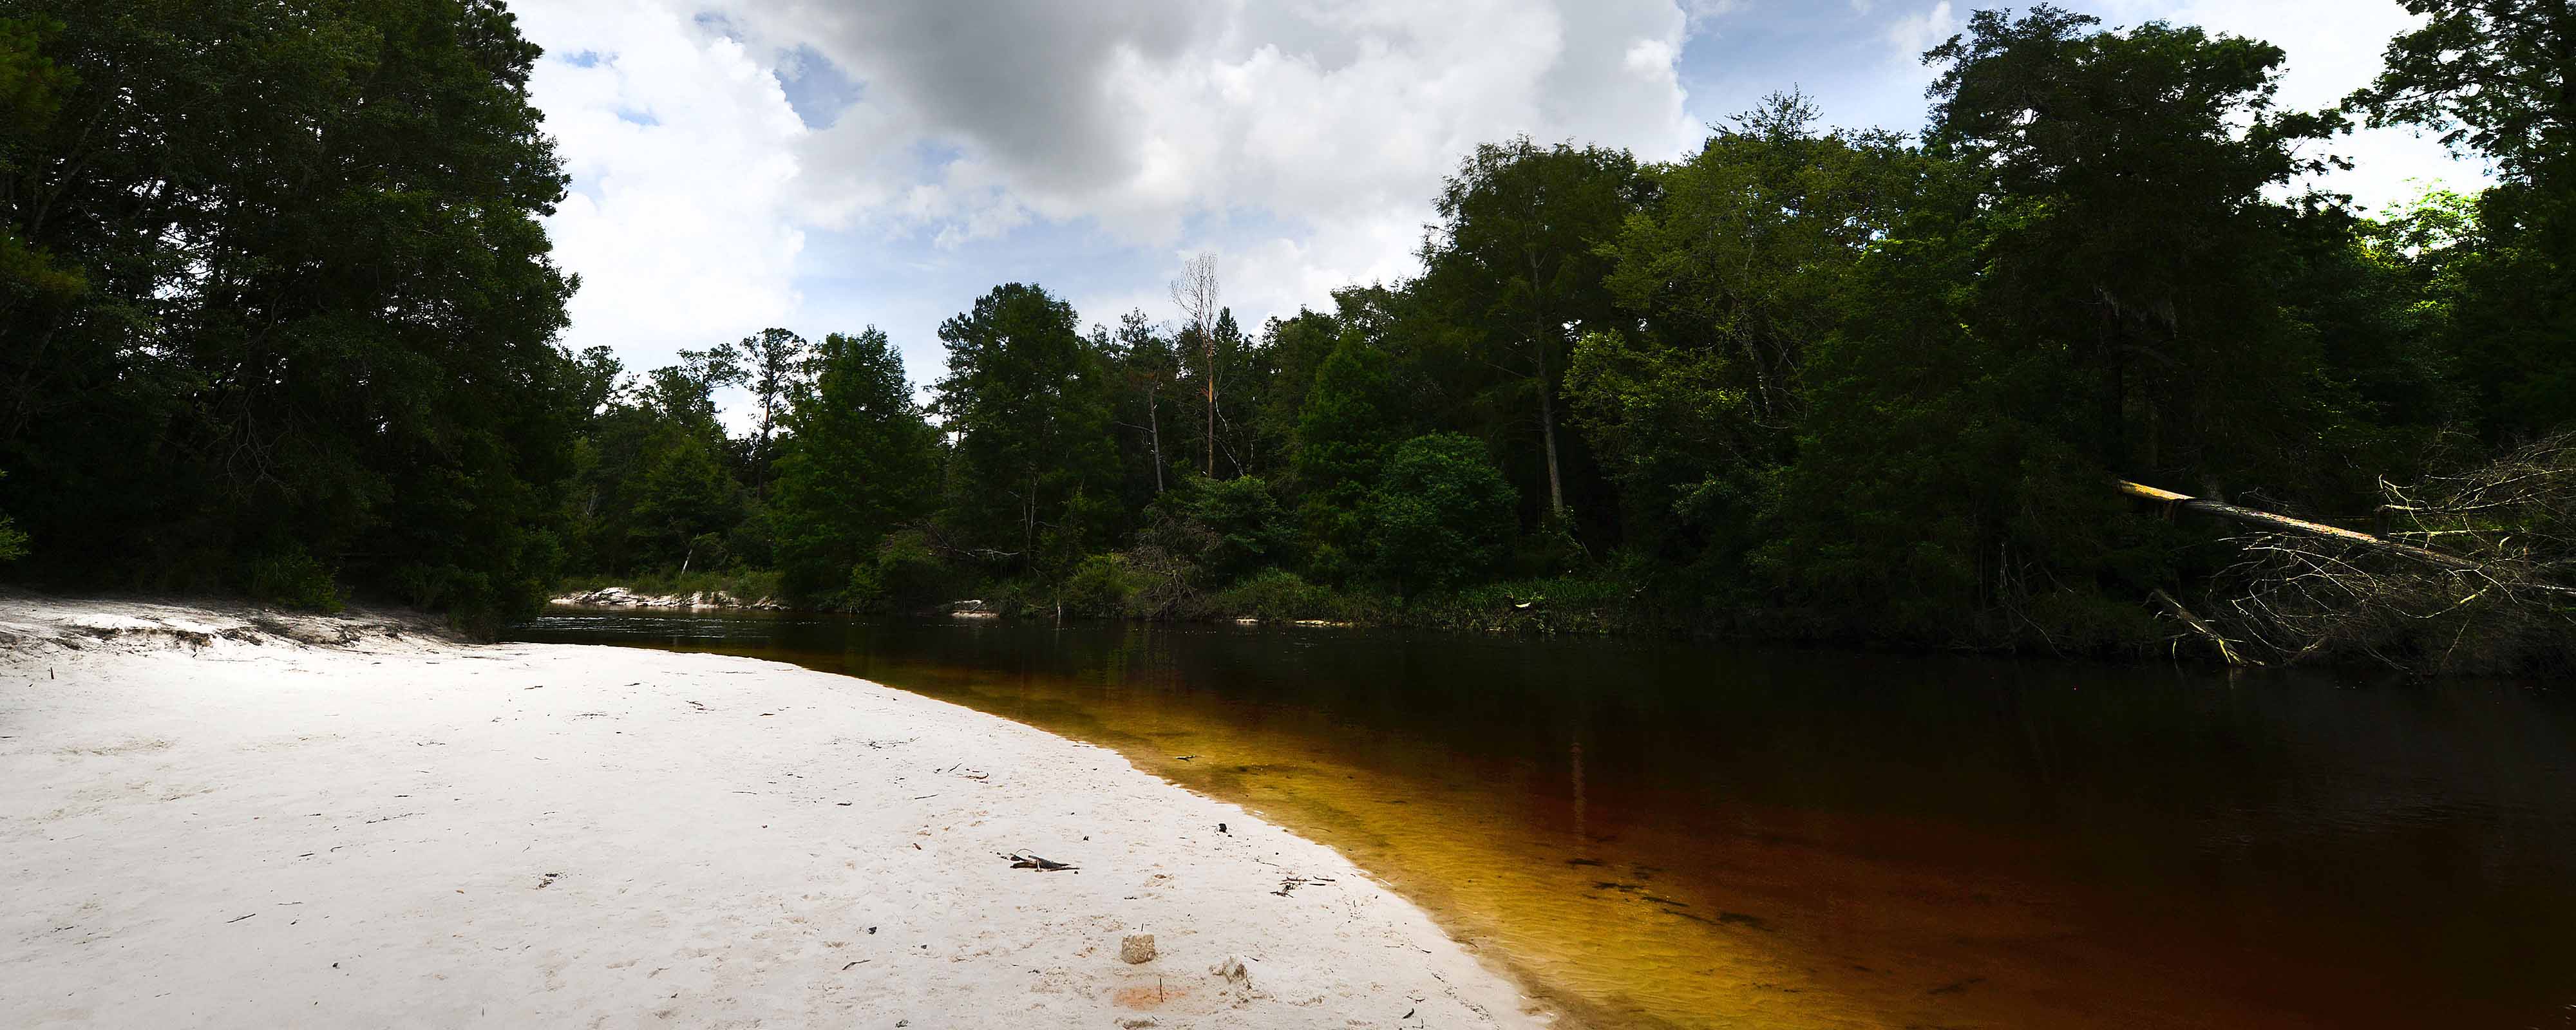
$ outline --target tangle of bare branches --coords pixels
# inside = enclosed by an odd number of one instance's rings
[[[2366,657],[2412,673],[2515,673],[2564,666],[2576,657],[2576,432],[2543,439],[2483,466],[2405,486],[2381,481],[2386,538],[2468,561],[2458,565],[2410,559],[2401,554],[2313,536],[2267,533],[2235,538],[2245,557],[2222,575],[2217,596],[2229,628],[2289,662],[2329,656]]]

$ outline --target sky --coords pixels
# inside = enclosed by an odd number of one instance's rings
[[[1959,31],[1972,4],[1935,0],[907,0],[517,0],[522,31],[545,49],[530,86],[574,183],[548,227],[559,263],[582,278],[565,344],[613,346],[631,370],[667,364],[675,352],[782,326],[813,338],[877,325],[898,345],[917,384],[942,372],[937,326],[1000,282],[1035,282],[1073,303],[1087,327],[1139,308],[1158,321],[1178,319],[1167,286],[1189,254],[1216,254],[1225,302],[1248,329],[1304,306],[1327,307],[1334,287],[1408,278],[1441,181],[1477,143],[1516,136],[1620,146],[1651,162],[1684,156],[1719,122],[1793,86],[1817,99],[1829,124],[1919,131],[1927,105],[1921,52]],[[2092,0],[2068,4],[2119,26],[2157,19],[2267,40],[2288,52],[2284,106],[2326,107],[2376,74],[2386,41],[2413,24],[2395,0]],[[2431,181],[2473,189],[2482,171],[2410,132],[2380,129],[2337,140],[2329,149],[2358,163],[2324,183],[2370,209],[2410,197]]]

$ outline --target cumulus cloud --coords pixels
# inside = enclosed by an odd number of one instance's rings
[[[532,86],[576,178],[576,194],[549,223],[562,263],[585,278],[569,343],[616,343],[636,366],[775,323],[819,332],[882,320],[927,378],[936,322],[997,280],[1033,277],[1063,287],[1089,318],[1106,321],[1131,305],[1168,315],[1161,284],[1190,252],[1219,253],[1228,300],[1245,323],[1325,300],[1331,287],[1408,276],[1440,182],[1476,144],[1517,135],[1627,147],[1645,159],[1673,158],[1697,144],[1707,119],[1749,107],[1763,90],[1819,88],[1834,119],[1916,128],[1928,73],[1914,58],[1958,28],[1967,5],[1949,0],[1860,0],[1824,6],[1730,0],[1107,0],[991,0],[970,4],[922,0],[518,0],[527,34],[548,49]],[[2160,17],[2270,39],[2291,51],[2286,103],[2321,107],[2369,78],[2385,40],[2407,23],[2397,5],[2327,0],[2102,0],[2113,24]],[[2405,194],[2405,178],[2461,174],[2432,144],[2387,132],[2343,145],[2364,167],[2331,183],[2375,202]]]
[[[1674,66],[1694,31],[1738,6],[1733,0],[1461,0],[1398,4],[1345,0],[1151,0],[845,3],[819,0],[522,0],[525,31],[548,50],[532,88],[576,175],[578,193],[550,223],[563,264],[584,276],[571,343],[621,343],[635,364],[797,315],[798,256],[810,231],[936,251],[1017,238],[1035,224],[1072,225],[1149,259],[1211,249],[1224,257],[1229,298],[1247,321],[1324,300],[1331,286],[1407,276],[1439,182],[1474,145],[1519,134],[1630,147],[1650,159],[1682,153],[1700,134]],[[1075,300],[1100,319],[1111,302],[1157,306],[1159,279]]]
[[[1954,13],[1952,2],[1941,0],[1918,13],[1899,16],[1890,21],[1884,32],[1884,37],[1893,48],[1895,58],[1902,63],[1918,63],[1921,54],[1961,31],[1964,26],[1964,18]],[[1872,9],[1867,6],[1856,6],[1857,11],[1865,15]]]
[[[559,263],[582,277],[567,345],[614,345],[638,368],[661,363],[680,347],[702,346],[791,318],[800,302],[793,285],[795,260],[804,243],[791,192],[802,171],[795,147],[806,131],[790,107],[767,61],[680,11],[608,0],[545,0],[518,8],[524,33],[547,48],[530,85],[576,185],[547,226]]]
[[[1674,70],[1691,18],[1674,0],[1462,0],[1394,5],[1325,0],[1217,4],[1144,0],[1068,5],[1033,0],[965,6],[927,3],[852,5],[806,0],[721,0],[726,23],[757,51],[809,47],[860,84],[857,99],[826,129],[799,142],[800,197],[818,223],[878,233],[917,233],[945,247],[1006,234],[1035,220],[1086,222],[1120,243],[1147,248],[1245,250],[1301,255],[1293,268],[1243,255],[1244,287],[1401,273],[1380,247],[1390,235],[1406,241],[1391,252],[1406,258],[1440,180],[1474,144],[1518,134],[1628,145],[1654,157],[1679,153],[1698,136]],[[1292,236],[1242,239],[1224,231],[1246,212]],[[1244,282],[1274,265],[1284,278]]]

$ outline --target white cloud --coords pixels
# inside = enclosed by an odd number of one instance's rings
[[[575,181],[574,192],[546,224],[559,262],[584,280],[570,307],[573,323],[565,341],[569,346],[614,345],[637,369],[665,363],[673,351],[734,338],[792,318],[800,301],[792,285],[796,257],[804,242],[790,192],[801,172],[794,145],[805,132],[764,60],[671,7],[611,0],[537,0],[517,7],[524,33],[546,48],[530,87]]]
[[[1942,0],[1917,14],[1900,16],[1890,21],[1884,34],[1899,61],[1908,66],[1918,65],[1921,54],[1961,31],[1965,20],[1954,13],[1951,0]],[[1864,14],[1868,13],[1869,7],[1857,5],[1856,10]]]
[[[861,83],[860,99],[830,128],[800,142],[801,198],[821,223],[868,232],[921,235],[949,247],[1008,234],[1036,220],[1088,223],[1124,245],[1181,251],[1261,249],[1233,263],[1238,296],[1284,307],[1325,298],[1304,284],[1402,274],[1440,181],[1475,144],[1519,134],[1630,146],[1653,158],[1679,153],[1699,136],[1672,67],[1688,34],[1688,17],[1672,0],[1469,0],[1391,5],[1332,0],[1258,2],[848,6],[799,0],[725,0],[727,21],[758,46],[812,46]],[[1294,237],[1236,237],[1221,228],[1245,213]]]
[[[1519,135],[1630,147],[1649,159],[1680,154],[1701,135],[1673,67],[1696,26],[1738,5],[1732,0],[1456,0],[1388,5],[1360,0],[1150,0],[845,3],[821,0],[521,0],[524,30],[548,50],[532,88],[575,174],[577,194],[549,224],[562,264],[585,277],[570,344],[617,343],[637,368],[665,361],[671,351],[790,321],[806,306],[794,283],[831,270],[798,266],[806,232],[830,233],[838,252],[961,254],[1068,225],[1133,255],[1220,253],[1229,301],[1245,323],[1327,301],[1331,287],[1406,276],[1441,180],[1475,144]],[[845,110],[797,113],[780,87],[821,59],[853,83]],[[1126,288],[1076,293],[1086,317],[1106,321],[1129,305],[1164,314],[1159,275]],[[933,323],[889,326],[921,358]],[[1041,254],[1008,274],[1052,273]],[[836,300],[815,310],[846,318],[851,307]],[[995,282],[1006,273],[989,265],[970,273]]]
[[[1685,153],[1703,134],[1702,118],[1743,107],[1751,97],[1707,97],[1696,112],[1675,68],[1778,67],[1781,80],[1725,88],[1822,88],[1834,119],[1915,127],[1928,72],[1915,58],[1962,26],[1964,1],[1852,0],[1848,13],[1726,0],[1144,0],[935,2],[931,0],[517,0],[527,35],[547,48],[532,87],[576,179],[577,193],[549,223],[562,264],[585,277],[568,343],[615,343],[638,368],[667,361],[671,352],[779,324],[814,333],[880,321],[912,357],[918,378],[934,376],[936,322],[996,281],[1033,278],[1066,289],[1088,319],[1107,322],[1130,306],[1169,316],[1162,283],[1190,252],[1219,253],[1228,301],[1245,323],[1326,301],[1334,286],[1407,277],[1442,179],[1474,145],[1515,135],[1626,147],[1650,161]],[[2113,25],[2160,17],[2273,40],[2291,53],[2284,103],[2322,107],[2370,78],[2385,40],[2409,22],[2397,5],[2346,0],[2100,0]],[[2332,182],[2374,204],[2412,192],[2404,179],[2439,176],[2474,186],[2432,143],[2383,132],[2342,144],[2364,167]],[[1726,55],[1738,29],[1746,40],[1806,39],[1815,54]],[[1765,34],[1784,25],[1839,37]],[[819,67],[837,86],[809,88]]]

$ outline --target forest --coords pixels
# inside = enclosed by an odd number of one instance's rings
[[[757,326],[650,370],[557,343],[577,280],[554,264],[542,226],[568,181],[526,90],[536,52],[497,0],[12,1],[0,6],[0,575],[32,585],[226,592],[320,608],[360,595],[431,607],[485,633],[572,582],[723,588],[810,608],[916,613],[972,598],[1011,615],[1062,617],[1319,619],[1479,629],[1717,633],[1855,645],[2253,661],[2354,660],[2460,673],[2551,671],[2576,658],[2576,93],[2576,14],[2546,0],[2403,0],[2427,22],[2388,44],[2384,71],[2335,110],[2288,110],[2275,101],[2286,55],[2268,43],[2159,22],[2120,27],[2052,5],[1984,12],[1922,59],[1936,73],[1921,134],[1842,128],[1789,85],[1668,162],[1574,141],[1498,140],[1463,156],[1434,201],[1415,279],[1337,289],[1328,306],[1245,326],[1226,306],[1217,255],[1177,268],[1168,311],[1080,312],[1038,283],[999,284],[939,327],[946,368],[918,384],[877,328],[808,335]],[[2412,127],[2484,162],[2495,184],[2372,212],[2307,185],[2361,125]],[[2268,531],[2126,496],[2122,480],[2361,531],[2401,549]],[[718,396],[748,397],[728,427]]]

